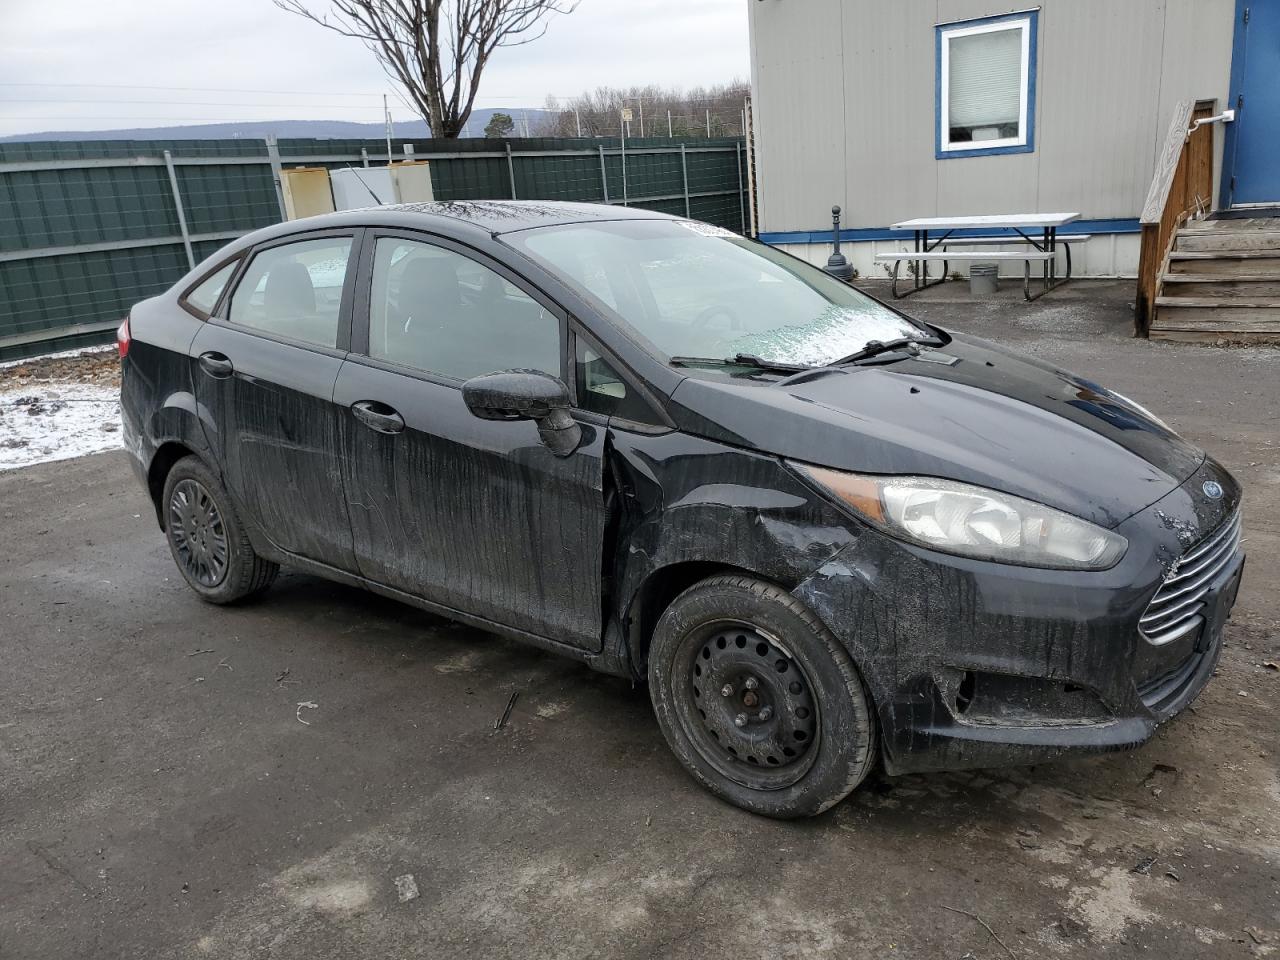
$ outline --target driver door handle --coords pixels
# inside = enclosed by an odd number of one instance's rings
[[[231,377],[234,372],[234,366],[230,359],[223,354],[213,351],[202,353],[197,360],[205,373],[216,379],[225,379]]]
[[[372,401],[365,400],[352,404],[351,408],[353,415],[366,426],[377,432],[387,434],[397,434],[403,431],[405,427],[405,422],[399,413],[387,405]]]

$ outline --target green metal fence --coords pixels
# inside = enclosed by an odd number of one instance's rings
[[[386,164],[385,140],[217,140],[37,142],[0,144],[0,361],[107,340],[131,304],[167,288],[191,266],[233,238],[284,218],[278,182],[280,169],[295,166],[337,167]],[[391,155],[404,160],[407,145],[415,158],[430,160],[434,195],[440,200],[508,198],[587,201],[627,205],[694,217],[742,233],[748,232],[747,165],[742,138],[679,140],[652,138],[622,142],[616,138],[429,141],[392,140]]]

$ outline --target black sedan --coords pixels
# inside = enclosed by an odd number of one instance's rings
[[[1058,754],[1134,747],[1198,695],[1213,671],[1241,573],[1239,486],[1223,468],[1135,403],[1096,384],[982,341],[922,324],[789,255],[705,224],[634,209],[576,203],[442,202],[348,212],[266,228],[226,246],[164,294],[136,305],[120,329],[126,443],[182,576],[208,602],[241,602],[266,590],[282,564],[400,599],[648,683],[660,727],[681,763],[709,790],[747,809],[779,818],[818,813],[851,792],[879,760],[890,773],[1038,761]]]

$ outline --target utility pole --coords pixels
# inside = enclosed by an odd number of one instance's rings
[[[387,160],[388,167],[392,162],[392,121],[388,103],[387,95],[385,93],[383,97]]]
[[[710,118],[709,107],[706,111],[706,134],[707,138],[711,138],[711,123]]]
[[[645,136],[644,127],[643,100],[640,98],[636,98],[639,106],[639,113],[640,135],[642,139]]]
[[[672,115],[670,110],[667,111],[668,127],[668,137],[672,138],[673,134],[672,129]]]
[[[576,106],[574,109],[577,137],[582,138],[582,128],[579,110]]]

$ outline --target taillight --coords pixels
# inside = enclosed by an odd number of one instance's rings
[[[117,330],[117,342],[119,357],[122,359],[127,356],[131,343],[130,321],[127,315]]]

